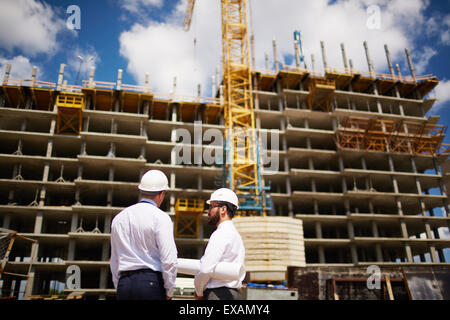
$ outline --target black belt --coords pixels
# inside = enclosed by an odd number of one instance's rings
[[[120,277],[127,276],[129,276],[133,274],[142,273],[146,272],[149,273],[160,273],[162,272],[155,271],[151,269],[147,268],[143,268],[145,269],[130,270],[126,271],[121,271],[120,273]]]
[[[210,288],[206,288],[204,291],[210,290],[209,291],[217,289],[226,289],[233,290],[239,292],[240,292],[239,289],[235,288],[225,287],[227,286],[221,286],[223,287]]]

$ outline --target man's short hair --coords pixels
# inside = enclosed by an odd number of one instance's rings
[[[152,198],[157,196],[161,193],[165,191],[157,191],[153,192],[143,191],[141,189],[140,194],[143,196],[150,197]]]
[[[223,201],[219,201],[218,204],[226,207],[227,209],[227,213],[231,220],[235,215],[236,211],[236,206],[228,202]]]

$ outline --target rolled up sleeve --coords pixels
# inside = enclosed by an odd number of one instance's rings
[[[157,245],[159,249],[162,268],[162,274],[164,282],[164,286],[166,290],[166,296],[172,297],[175,286],[175,282],[177,274],[177,251],[174,239],[173,230],[173,223],[167,215],[167,219],[162,219],[159,224],[156,236]]]
[[[211,275],[219,262],[225,250],[227,244],[226,239],[221,238],[213,234],[210,239],[208,243],[207,247],[203,256],[200,260],[200,270],[196,275],[194,281],[196,295],[200,297],[202,296],[207,284],[211,277]]]

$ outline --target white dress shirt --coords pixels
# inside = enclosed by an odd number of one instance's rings
[[[245,248],[240,235],[231,220],[221,222],[216,230],[211,236],[203,256],[200,260],[200,270],[196,275],[194,281],[197,296],[203,296],[203,291],[207,288],[216,288],[224,286],[230,288],[240,288],[245,277],[245,272],[241,279],[232,281],[218,280],[210,277],[219,262],[229,262],[238,263],[244,266],[245,252]]]
[[[112,274],[112,279],[116,289],[121,272],[148,268],[162,273],[167,296],[172,297],[175,285],[175,281],[177,273],[177,250],[175,244],[173,233],[173,224],[169,216],[164,212],[158,208],[154,202],[148,199],[143,199],[141,202],[126,208],[113,218],[111,229],[111,253],[110,266]]]

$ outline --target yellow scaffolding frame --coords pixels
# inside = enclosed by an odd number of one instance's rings
[[[336,143],[339,148],[346,149],[357,149],[371,151],[378,151],[382,152],[386,151],[407,153],[420,154],[427,154],[444,153],[448,151],[442,150],[442,141],[445,135],[446,126],[427,123],[423,123],[408,121],[400,121],[396,122],[389,120],[373,119],[354,117],[348,117],[340,126],[336,132]]]
[[[309,85],[309,93],[307,99],[308,105],[310,110],[315,110],[319,109],[325,112],[330,112],[331,108],[331,102],[334,92],[336,89],[336,84],[334,79],[311,78]]]
[[[176,202],[175,209],[175,221],[174,228],[175,237],[192,238],[197,238],[198,236],[201,225],[201,217],[204,210],[204,200],[196,199],[178,198]]]
[[[80,93],[68,92],[61,92],[57,97],[56,103],[57,107],[57,134],[68,134],[79,135],[82,129],[82,122],[84,106],[84,94]]]

